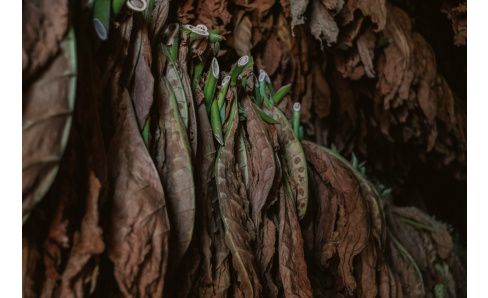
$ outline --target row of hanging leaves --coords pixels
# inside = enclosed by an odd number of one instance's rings
[[[246,44],[250,48],[254,41],[238,37],[250,28],[236,29],[232,38],[236,49],[242,56],[231,64],[225,62],[225,26],[215,27],[168,24],[169,1],[71,1],[38,1],[30,2],[24,7],[23,80],[23,296],[28,297],[122,296],[131,297],[160,296],[318,297],[334,295],[348,297],[453,297],[465,295],[465,265],[445,226],[416,209],[395,207],[388,203],[386,192],[377,190],[356,168],[357,162],[349,163],[336,152],[303,139],[310,120],[302,111],[311,107],[310,103],[292,103],[290,93],[297,99],[300,83],[277,88],[284,79],[275,68],[273,81],[259,66],[267,55],[277,55],[271,47],[254,58],[240,48]],[[210,11],[212,16],[230,20],[223,7],[217,5]],[[264,16],[267,7],[254,5],[252,12]],[[240,23],[258,19],[237,14]],[[292,11],[307,10],[298,2],[292,5]],[[293,17],[292,26],[301,24],[301,17]],[[59,10],[48,9],[58,4]]]

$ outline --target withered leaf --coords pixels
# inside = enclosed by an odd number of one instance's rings
[[[294,27],[305,23],[305,20],[304,15],[306,11],[309,4],[309,0],[304,0],[294,1],[290,0],[289,2],[291,7],[291,13],[292,17],[291,26],[292,31]]]
[[[314,143],[303,141],[302,143],[306,158],[312,170],[311,172],[315,187],[314,194],[319,197],[315,198],[318,205],[315,209],[315,217],[314,250],[320,250],[320,256],[316,255],[315,259],[328,270],[334,279],[333,292],[344,292],[345,295],[354,295],[361,280],[354,277],[354,265],[353,261],[365,248],[369,244],[368,239],[370,232],[370,222],[367,205],[360,193],[360,187],[355,176],[346,165],[327,153]],[[375,274],[374,268],[367,267],[370,276]]]
[[[169,0],[154,0],[154,7],[151,20],[149,31],[149,36],[151,40],[156,41],[158,40],[157,36],[163,28],[163,27],[166,22],[168,15],[170,5]]]
[[[337,42],[337,38],[339,33],[339,29],[334,19],[323,3],[322,1],[312,1],[311,7],[310,24],[309,23],[311,32],[320,43],[323,50],[323,42],[325,41],[329,46],[333,43]]]
[[[99,226],[99,216],[98,203],[100,194],[101,186],[100,182],[93,172],[89,172],[88,185],[88,192],[86,200],[86,213],[82,220],[80,233],[75,232],[73,243],[69,258],[61,278],[61,286],[60,295],[63,297],[80,297],[88,294],[92,294],[97,281],[98,268],[94,270],[86,270],[93,255],[99,255],[104,251],[105,245],[102,238],[102,230]],[[90,292],[84,293],[84,287],[90,288]]]
[[[257,113],[249,97],[247,96],[242,99],[242,106],[247,115],[246,120],[246,125],[249,136],[249,141],[251,145],[250,153],[252,165],[252,171],[249,178],[248,196],[252,211],[252,218],[259,232],[260,226],[262,219],[262,210],[266,203],[268,198],[269,192],[271,188],[275,173],[274,152],[265,129],[264,124],[260,117]]]
[[[63,0],[47,1],[49,0],[36,0],[34,1],[27,1],[23,2],[22,13],[22,81],[29,79],[40,69],[44,67],[57,53],[59,48],[59,44],[65,36],[68,26],[68,2]]]
[[[218,197],[222,218],[225,229],[225,236],[226,244],[232,254],[232,265],[237,274],[236,290],[240,291],[246,297],[259,297],[261,292],[261,285],[257,275],[251,245],[255,231],[255,228],[248,214],[248,204],[245,187],[240,177],[234,154],[236,142],[236,134],[239,124],[237,101],[233,100],[228,122],[228,126],[225,137],[225,145],[218,150],[217,157],[217,161],[215,166]]]
[[[179,113],[175,94],[171,89],[169,82],[164,76],[158,85],[157,98],[159,114],[159,122],[155,134],[155,143],[151,150],[165,193],[171,228],[169,247],[168,274],[169,279],[176,271],[178,266],[190,243],[193,234],[195,214],[195,192],[193,176],[193,171],[189,146],[184,125]]]
[[[130,97],[127,91],[119,88],[115,79],[112,83],[112,102],[118,113],[115,134],[112,139],[108,150],[109,164],[109,177],[113,183],[113,192],[111,221],[110,228],[107,234],[107,247],[110,258],[114,264],[114,275],[120,291],[127,297],[156,296],[162,296],[168,253],[169,223],[164,192],[157,171],[147,151],[138,128]]]
[[[279,202],[280,209],[279,216],[280,223],[278,232],[279,236],[278,246],[279,262],[279,270],[283,285],[285,297],[312,297],[312,288],[307,273],[307,267],[304,256],[303,244],[303,240],[300,229],[299,223],[292,200],[285,188],[283,184],[280,189]]]
[[[74,107],[77,71],[76,64],[76,52],[74,31],[70,30],[68,34],[60,44],[60,51],[42,75],[23,92],[22,125],[22,214],[24,223],[32,210],[47,192],[57,173],[60,160],[63,155],[68,139],[72,120],[72,112]]]
[[[145,58],[148,55],[150,59],[151,51],[151,46],[148,37],[147,29],[143,26],[141,30],[141,42],[140,49],[135,68],[134,81],[131,96],[134,103],[134,107],[139,127],[142,132],[143,128],[151,106],[153,102],[154,84],[154,78],[151,72],[150,66]]]

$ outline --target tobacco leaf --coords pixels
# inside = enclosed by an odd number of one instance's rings
[[[467,45],[467,1],[464,1],[464,3],[460,3],[455,7],[448,4],[448,2],[444,2],[442,7],[441,12],[445,13],[452,23],[452,27],[454,32],[454,43],[456,46]]]
[[[151,152],[164,189],[171,229],[169,243],[168,273],[167,282],[174,274],[191,241],[194,227],[195,213],[195,190],[193,176],[193,170],[191,160],[190,149],[184,125],[179,113],[175,95],[171,88],[169,81],[164,76],[158,84],[157,96],[159,117],[158,124],[156,128],[154,144],[151,147]]]
[[[102,230],[99,226],[99,217],[98,202],[102,185],[93,172],[89,172],[88,185],[88,192],[86,200],[86,213],[82,220],[79,232],[75,232],[69,258],[61,277],[60,295],[63,297],[80,297],[89,294],[93,294],[96,285],[98,273],[98,265],[96,264],[92,270],[93,265],[89,263],[93,256],[101,254],[105,250],[105,245],[102,238]],[[88,293],[85,293],[85,288],[89,288]]]
[[[60,45],[59,45],[65,37],[68,27],[68,2],[61,0],[50,1],[42,0],[36,0],[34,1],[24,1],[22,11],[22,79],[23,83],[30,78],[49,63],[50,59],[57,55]]]
[[[154,84],[154,78],[151,72],[151,47],[148,35],[147,29],[143,24],[141,27],[141,49],[140,49],[135,68],[134,80],[131,95],[131,97],[134,103],[134,107],[140,131],[142,131],[151,106],[153,102]]]
[[[264,110],[267,114],[278,122],[276,126],[279,143],[282,150],[284,167],[290,181],[297,210],[297,215],[300,221],[303,218],[306,212],[308,203],[308,180],[307,165],[304,152],[288,121],[281,111],[275,107]]]
[[[333,17],[327,9],[322,1],[318,1],[314,0],[316,1],[312,1],[311,7],[310,20],[310,30],[312,34],[316,39],[320,41],[321,48],[323,51],[323,42],[325,41],[329,47],[333,43],[337,42],[337,38],[339,33],[339,29]]]
[[[287,1],[291,7],[291,14],[292,18],[291,25],[291,29],[293,30],[295,26],[300,25],[305,23],[305,18],[304,16],[306,11],[309,4],[309,0],[301,0],[297,1]],[[281,4],[284,6],[286,5]]]
[[[359,0],[355,1],[351,0],[346,2],[340,14],[341,21],[341,25],[347,25],[355,19],[355,12],[358,8],[364,16],[369,16],[374,24],[375,23],[377,27],[375,31],[381,31],[385,28],[387,15],[386,2],[385,0]]]
[[[176,100],[178,109],[179,110],[179,114],[184,124],[184,129],[188,128],[189,120],[189,113],[187,100],[185,91],[178,69],[176,62],[169,61],[167,68],[166,75],[167,80],[168,80],[175,95]]]
[[[154,8],[152,14],[151,22],[149,28],[149,38],[154,42],[158,42],[158,36],[167,20],[169,10],[170,6],[170,0],[154,0]]]
[[[312,288],[307,273],[307,265],[304,257],[303,240],[298,219],[292,199],[286,190],[283,183],[279,195],[279,228],[278,232],[279,236],[278,244],[279,266],[279,271],[283,286],[285,297],[312,297]]]
[[[213,30],[219,30],[221,35],[225,35],[231,32],[226,28],[231,22],[232,18],[231,14],[227,8],[228,0],[219,0],[211,2],[209,1],[198,0],[198,3],[196,7],[196,18],[193,23],[196,24],[202,24]]]
[[[68,140],[71,124],[75,98],[76,80],[77,76],[75,38],[73,30],[70,30],[68,34],[59,45],[60,51],[54,59],[36,81],[28,86],[24,86],[22,116],[22,211],[23,223],[27,219],[30,213],[47,192],[57,173],[60,160],[63,155]]]
[[[367,289],[371,292],[372,284],[366,284],[367,280],[354,277],[355,269],[354,260],[372,243],[368,241],[370,233],[370,217],[367,203],[361,195],[361,188],[354,173],[342,162],[329,154],[317,145],[303,140],[302,145],[307,160],[312,168],[312,183],[315,205],[312,224],[314,228],[304,232],[306,239],[313,238],[313,249],[314,253],[312,267],[313,272],[326,270],[324,277],[326,283],[333,282],[331,289],[327,289],[322,285],[317,284],[317,279],[311,281],[314,288],[318,287],[321,292],[340,293],[350,297],[360,289]],[[375,276],[375,266],[362,266],[362,275]],[[375,263],[374,254],[369,254],[370,262]]]
[[[156,169],[146,149],[139,131],[128,91],[119,88],[116,75],[112,83],[112,104],[117,113],[115,134],[111,140],[108,151],[109,163],[109,178],[113,182],[110,220],[111,224],[107,232],[107,247],[109,258],[114,264],[114,275],[119,289],[123,295],[128,297],[149,295],[154,296],[162,296],[168,255],[169,222],[164,192]]]
[[[197,152],[198,137],[197,136],[198,126],[198,122],[196,118],[196,110],[192,92],[191,89],[191,82],[187,72],[185,72],[181,66],[182,65],[178,65],[178,72],[180,76],[187,103],[188,109],[188,122],[187,133],[189,141],[191,148],[191,152],[193,160],[195,159]]]
[[[242,107],[247,115],[246,120],[246,126],[249,136],[249,140],[251,147],[250,153],[252,165],[249,179],[248,196],[252,211],[251,215],[259,235],[261,227],[260,226],[262,219],[262,210],[267,201],[274,177],[275,171],[274,153],[264,126],[265,125],[257,113],[249,97],[247,96],[242,99]]]
[[[225,230],[225,242],[232,254],[232,267],[236,271],[237,277],[234,290],[239,292],[246,297],[259,297],[262,289],[255,267],[254,257],[252,253],[252,245],[255,235],[255,228],[249,214],[249,204],[245,187],[241,179],[239,170],[235,158],[236,133],[239,126],[237,103],[235,99],[231,105],[230,117],[228,121],[225,139],[225,145],[219,149],[216,157],[217,161],[215,166],[218,200]]]

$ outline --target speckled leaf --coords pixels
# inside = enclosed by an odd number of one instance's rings
[[[113,183],[112,213],[110,218],[111,224],[106,234],[108,254],[114,265],[114,275],[120,291],[125,296],[162,296],[168,254],[169,222],[164,192],[156,169],[145,147],[137,124],[130,97],[126,90],[121,90],[113,80],[112,93],[112,104],[117,111],[116,128],[115,134],[111,140],[108,151],[109,165],[109,178]]]
[[[249,204],[244,184],[241,179],[237,164],[235,158],[236,134],[239,124],[237,104],[236,100],[233,100],[230,113],[225,138],[225,145],[218,150],[217,157],[217,161],[215,166],[218,197],[222,218],[224,224],[226,244],[232,254],[232,267],[236,271],[237,277],[236,287],[233,291],[239,291],[246,297],[259,297],[261,292],[261,285],[255,269],[254,257],[252,253],[252,243],[255,232],[255,228],[252,221],[249,216]]]
[[[67,36],[60,44],[60,52],[37,80],[28,86],[22,86],[27,89],[23,92],[22,123],[22,211],[23,223],[27,219],[31,211],[43,197],[51,185],[58,171],[59,163],[65,149],[70,131],[75,98],[76,80],[76,52],[74,31],[70,30]]]
[[[169,82],[164,76],[158,85],[157,98],[159,114],[159,122],[155,134],[155,144],[152,146],[151,151],[164,188],[167,201],[168,211],[171,227],[171,233],[169,246],[170,250],[168,265],[168,274],[174,274],[178,266],[190,243],[193,233],[195,213],[195,195],[192,164],[189,146],[187,136],[179,114],[176,99]]]
[[[308,180],[307,165],[302,147],[299,140],[294,134],[291,126],[282,112],[277,107],[273,107],[270,109],[265,109],[265,112],[271,117],[277,121],[276,128],[279,142],[284,154],[284,166],[290,181],[296,203],[297,213],[299,220],[303,218],[306,212],[308,203]]]

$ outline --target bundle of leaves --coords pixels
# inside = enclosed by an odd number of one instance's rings
[[[23,9],[37,17],[26,20],[23,48],[23,253],[23,296],[170,297],[293,297],[376,297],[412,296],[447,297],[465,296],[465,262],[453,246],[445,225],[434,220],[419,210],[395,207],[380,198],[376,189],[357,168],[357,162],[349,163],[336,152],[303,139],[300,116],[305,129],[310,120],[296,104],[293,115],[285,108],[299,98],[300,84],[294,85],[292,96],[286,94],[291,88],[287,85],[277,89],[285,77],[271,80],[266,72],[259,70],[261,56],[244,55],[233,63],[220,51],[224,30],[209,31],[205,25],[167,24],[169,5],[168,1],[127,1],[128,5],[118,11],[102,0],[90,5],[87,1],[59,2],[60,8],[54,15],[45,0]],[[47,34],[36,22],[56,24],[57,31]],[[294,76],[306,82],[300,71],[293,71]],[[302,104],[309,112],[311,105],[302,99]],[[256,6],[252,13],[266,13]],[[269,48],[266,55],[277,55]]]

